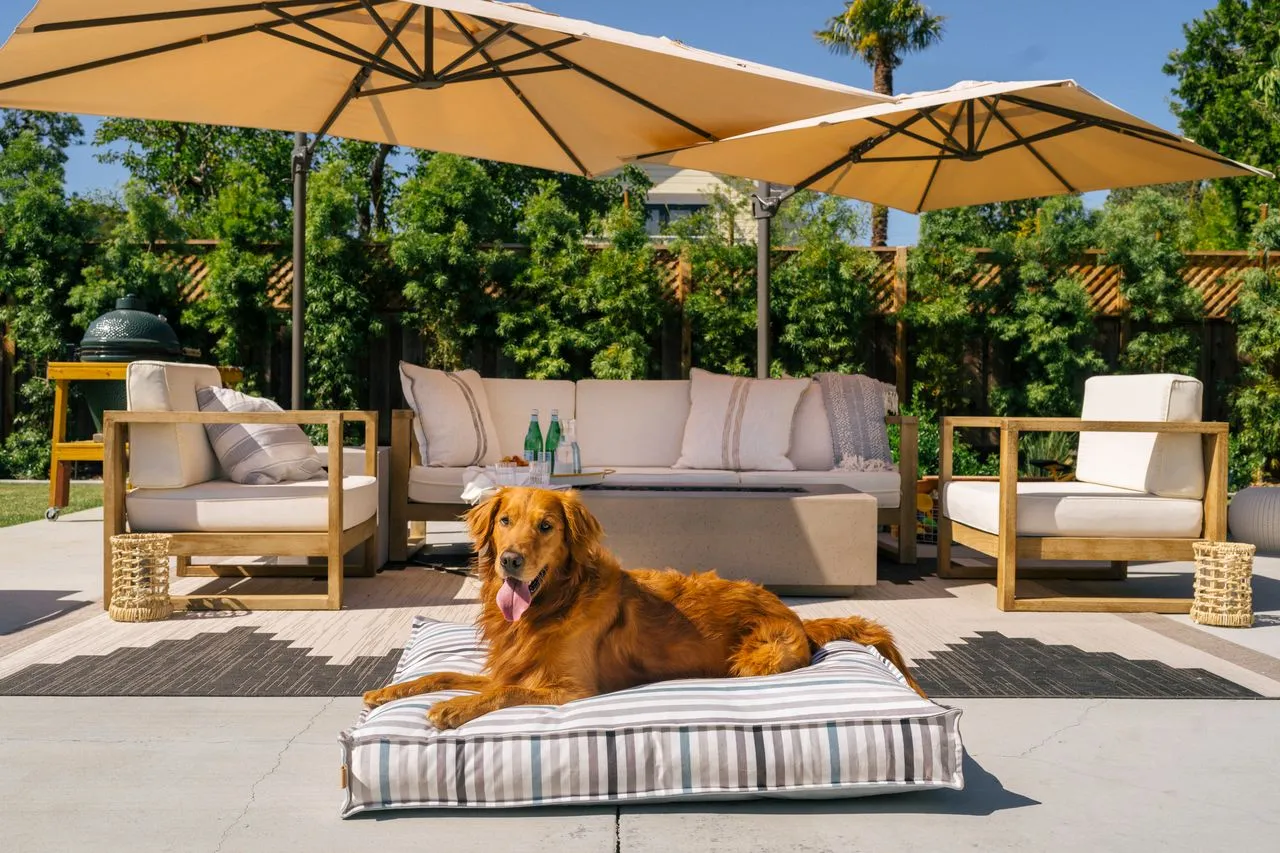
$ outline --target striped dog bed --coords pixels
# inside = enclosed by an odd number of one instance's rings
[[[833,798],[963,786],[958,711],[923,700],[906,685],[900,673],[872,648],[837,640],[820,649],[809,668],[770,677],[668,681],[554,706],[523,706],[490,713],[452,731],[439,732],[425,720],[432,703],[461,694],[455,691],[412,697],[363,712],[356,726],[340,735],[345,793],[341,816],[395,808],[494,808],[578,803],[769,797]],[[475,627],[420,618],[416,620],[392,683],[442,671],[481,673],[485,654]]]

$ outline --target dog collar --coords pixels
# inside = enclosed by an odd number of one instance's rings
[[[530,597],[536,594],[542,583],[547,573],[548,568],[544,568],[529,584]]]

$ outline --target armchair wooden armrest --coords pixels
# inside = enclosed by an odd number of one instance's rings
[[[900,431],[898,468],[900,477],[900,502],[897,510],[898,542],[897,561],[901,564],[914,564],[916,560],[916,485],[918,478],[918,447],[919,425],[918,418],[912,416],[892,415],[886,417],[886,424],[899,426]]]

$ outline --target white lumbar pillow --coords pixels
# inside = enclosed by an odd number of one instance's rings
[[[205,429],[214,452],[225,475],[234,482],[249,485],[268,485],[283,482],[310,480],[323,473],[323,467],[312,444],[297,424],[205,424]],[[196,390],[197,404],[201,412],[282,412],[282,408],[273,401],[221,387],[201,387]]]
[[[760,380],[714,374],[694,368],[691,372],[691,407],[685,428],[681,457],[676,463],[676,468],[792,471],[796,467],[788,457],[791,439],[793,418],[801,397],[810,384],[810,379],[772,379]]]
[[[433,467],[463,467],[492,465],[500,459],[498,438],[480,375],[474,370],[451,372],[425,368],[401,361],[400,369],[404,398],[415,414],[414,429],[423,465]]]

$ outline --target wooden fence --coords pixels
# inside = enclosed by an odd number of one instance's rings
[[[1202,336],[1202,358],[1199,373],[1206,386],[1206,413],[1213,418],[1225,416],[1225,391],[1236,373],[1235,336],[1229,316],[1238,299],[1241,274],[1261,262],[1244,251],[1188,252],[1185,279],[1204,298],[1205,321],[1197,326]],[[912,335],[899,316],[912,295],[907,272],[908,247],[872,249],[880,263],[872,284],[879,310],[871,321],[870,372],[897,385],[902,399],[909,399],[912,382],[910,352]],[[385,412],[399,404],[397,363],[402,358],[413,360],[422,354],[413,332],[399,323],[401,304],[380,305],[389,333],[381,340],[370,342],[368,357],[369,406]],[[1125,307],[1120,291],[1120,269],[1100,263],[1100,251],[1090,250],[1074,268],[1090,294],[1098,317],[1100,352],[1113,366],[1118,360]],[[692,360],[692,329],[687,321],[662,332],[662,375],[668,378],[687,376]],[[215,241],[194,241],[173,262],[186,272],[180,291],[186,302],[202,300],[208,269],[204,258]],[[10,431],[16,402],[13,378],[14,342],[5,338],[0,344],[0,440]],[[660,249],[656,261],[662,267],[671,297],[678,305],[695,285],[688,264],[667,249]],[[268,342],[266,371],[272,396],[288,400],[289,352],[287,339]],[[282,311],[289,311],[292,267],[287,248],[280,246],[280,259],[266,282],[273,306]],[[1000,366],[987,363],[985,342],[973,342],[975,354],[969,367],[982,388],[987,388],[1000,374]],[[993,281],[1001,271],[995,263],[982,263],[977,274],[977,285]],[[480,360],[487,369],[511,372],[514,368],[492,352]],[[774,251],[774,269],[786,263],[795,250],[783,248]],[[385,245],[370,245],[370,251],[385,251]],[[979,248],[979,261],[990,253]]]

